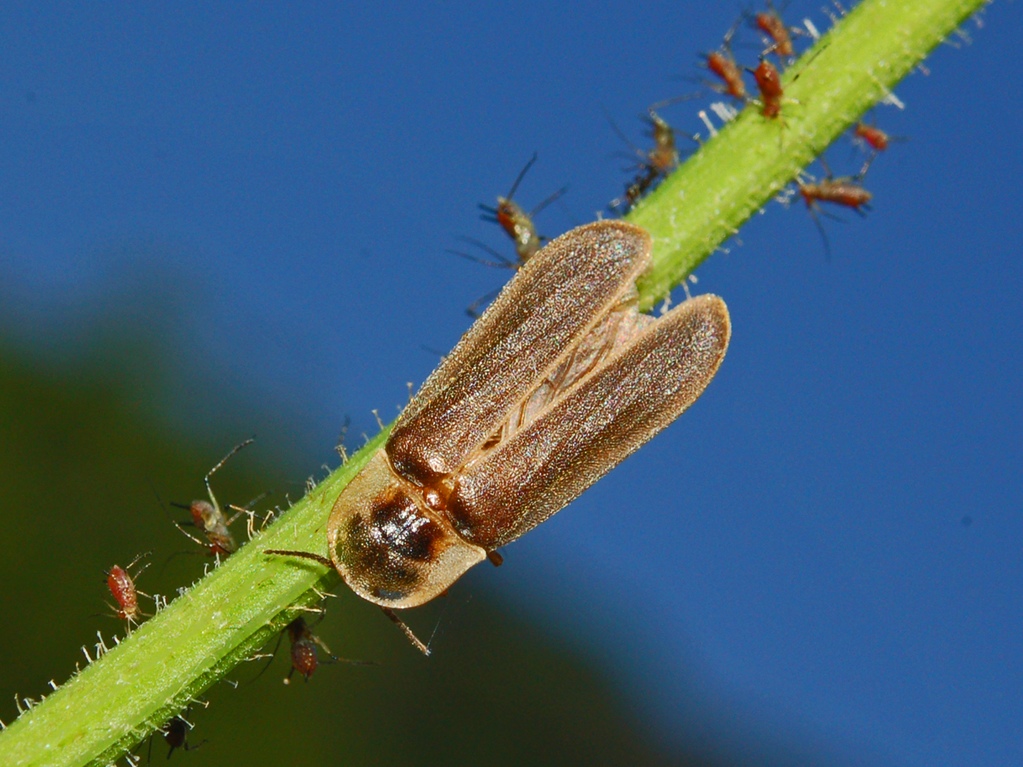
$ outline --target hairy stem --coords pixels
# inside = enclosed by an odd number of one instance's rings
[[[0,735],[0,764],[68,766],[111,763],[153,732],[288,623],[296,607],[319,601],[315,589],[332,587],[338,578],[330,569],[311,561],[266,556],[265,548],[301,550],[325,554],[325,522],[336,496],[386,437],[385,429],[349,462],[328,477],[269,528],[143,626],[20,717]],[[780,119],[765,119],[754,104],[705,145],[627,217],[651,231],[655,237],[654,266],[638,286],[645,309],[663,297],[871,106],[881,99],[985,0],[865,0],[784,74],[785,99]]]

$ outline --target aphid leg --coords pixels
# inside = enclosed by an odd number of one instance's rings
[[[487,551],[487,558],[496,568],[503,564],[504,558],[499,552],[495,550]]]
[[[412,631],[396,614],[392,609],[385,607],[380,607],[384,614],[401,629],[411,643],[427,657],[431,654],[430,649],[420,640],[415,635]]]
[[[465,310],[470,318],[477,319],[482,315],[481,306],[485,306],[500,292],[502,288],[497,288],[485,294],[476,300],[471,304]]]

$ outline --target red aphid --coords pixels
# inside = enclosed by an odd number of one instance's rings
[[[887,133],[876,126],[867,124],[859,121],[854,128],[854,133],[855,137],[861,140],[877,152],[884,152],[889,146],[891,139]]]
[[[760,93],[762,105],[761,113],[765,117],[771,119],[777,118],[781,111],[781,102],[784,94],[778,69],[766,59],[761,59],[757,68],[752,71]]]
[[[770,50],[775,52],[781,60],[790,60],[795,57],[794,47],[790,30],[777,12],[772,9],[767,11],[756,13],[754,19],[755,26],[772,42]]]
[[[317,645],[326,651],[331,658],[336,660],[327,646],[312,632],[304,619],[300,617],[292,621],[286,628],[291,644],[291,659],[292,665],[284,682],[288,684],[293,673],[297,671],[307,683],[319,664]]]
[[[536,214],[567,191],[564,186],[539,204],[528,214],[512,199],[526,173],[537,160],[535,152],[529,162],[524,166],[515,180],[506,197],[497,197],[498,204],[495,209],[480,203],[479,207],[485,212],[484,219],[498,223],[515,244],[519,267],[527,261],[542,247],[545,238],[538,234],[533,219]]]
[[[118,606],[113,608],[115,616],[128,622],[129,628],[139,622],[139,618],[145,616],[139,606],[138,595],[145,592],[138,591],[133,578],[129,571],[143,556],[147,556],[149,552],[138,555],[125,569],[115,564],[107,573],[107,586]],[[135,573],[135,577],[146,568],[144,567]]]
[[[107,574],[107,584],[110,591],[119,606],[115,611],[118,617],[131,623],[140,615],[137,591],[133,580],[126,570],[115,564]]]
[[[742,69],[728,52],[717,51],[706,55],[705,62],[707,68],[724,82],[722,86],[716,86],[721,92],[738,100],[744,100],[748,97],[742,74]]]

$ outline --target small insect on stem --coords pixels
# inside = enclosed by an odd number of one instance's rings
[[[494,260],[485,259],[465,252],[448,249],[450,253],[487,266],[517,270],[538,252],[547,238],[538,234],[533,218],[541,211],[568,191],[566,187],[562,187],[540,203],[527,213],[512,200],[519,185],[527,172],[539,157],[534,153],[515,180],[507,197],[498,197],[498,205],[495,209],[480,203],[479,207],[485,212],[480,216],[485,220],[498,223],[515,243],[516,259],[509,259],[479,240],[466,237],[460,238],[490,254]],[[480,316],[479,310],[498,293],[499,289],[487,293],[476,300],[465,310],[474,319]]]
[[[270,550],[265,553],[303,557],[334,568],[359,596],[378,605],[426,652],[393,611],[425,604],[448,589],[466,570],[546,520],[685,411],[707,387],[723,360],[730,337],[730,319],[724,302],[712,294],[693,298],[657,318],[638,312],[635,280],[650,266],[652,241],[647,231],[621,221],[601,221],[574,229],[545,246],[517,274],[428,379],[402,413],[388,439],[337,498],[327,522],[326,556],[314,552]]]
[[[857,182],[859,177],[847,177],[833,178],[829,176],[818,181],[804,182],[797,178],[797,187],[816,225],[824,243],[826,256],[830,258],[831,248],[826,232],[819,218],[819,214],[828,215],[822,209],[819,203],[827,203],[852,209],[859,215],[864,216],[864,210],[869,210],[872,194]]]
[[[269,667],[275,657],[283,637],[287,635],[291,644],[290,654],[291,667],[283,682],[288,685],[293,674],[296,670],[307,683],[321,663],[343,662],[355,665],[376,665],[371,662],[352,660],[334,655],[330,649],[312,630],[304,618],[300,616],[291,621],[280,635],[270,656],[270,660],[252,681],[259,678]],[[320,661],[317,647],[326,652],[328,657],[326,661]]]
[[[625,143],[631,146],[640,159],[638,166],[639,173],[627,187],[624,196],[609,203],[612,210],[627,210],[634,206],[637,201],[659,181],[679,165],[679,157],[674,130],[656,111],[657,107],[693,98],[693,95],[684,95],[658,103],[648,108],[648,114],[642,118],[649,126],[648,135],[654,140],[654,146],[646,152],[634,147],[618,126],[609,118],[612,128]]]
[[[742,21],[740,18],[726,33],[719,49],[709,54],[704,54],[704,63],[707,69],[721,80],[720,84],[709,84],[712,89],[740,101],[747,101],[747,92],[742,72],[742,68],[737,62],[732,52],[731,41]]]
[[[506,197],[497,197],[498,203],[496,209],[480,203],[479,208],[485,212],[480,216],[485,220],[497,223],[513,241],[518,259],[517,267],[527,262],[541,248],[545,238],[538,234],[533,219],[538,213],[560,197],[567,191],[567,187],[562,187],[540,203],[527,214],[513,199],[519,185],[528,171],[539,157],[535,153],[520,171]]]
[[[179,715],[172,718],[160,731],[170,748],[167,755],[168,760],[177,748],[187,752],[198,749],[208,741],[204,740],[194,745],[188,743],[188,735],[193,725]],[[152,739],[150,737],[148,760],[151,764]]]
[[[863,145],[870,150],[869,156],[857,176],[862,177],[866,173],[872,163],[881,153],[886,151],[892,143],[901,142],[907,139],[902,136],[892,136],[877,126],[859,121],[853,128],[853,142]]]
[[[781,104],[784,94],[778,69],[765,58],[761,58],[759,65],[755,69],[747,70],[752,72],[760,93],[761,107],[761,113],[763,117],[770,119],[778,118],[781,112]]]
[[[753,18],[753,24],[765,37],[770,44],[769,52],[774,52],[780,61],[784,63],[790,62],[796,57],[792,38],[793,34],[800,34],[801,30],[791,28],[786,25],[779,12],[774,9],[771,3],[768,3],[768,10],[756,13]]]
[[[874,125],[867,124],[861,121],[855,125],[854,130],[855,137],[866,143],[869,147],[877,152],[881,152],[888,149],[890,141],[890,137],[886,132]]]
[[[150,551],[137,555],[125,568],[115,564],[110,570],[105,573],[107,577],[107,586],[116,602],[118,607],[111,607],[117,617],[127,622],[129,633],[133,626],[139,624],[139,617],[149,617],[139,609],[138,595],[149,596],[137,589],[134,579],[149,566],[150,562],[137,569],[134,576],[129,573],[143,557],[149,556]]]
[[[243,514],[248,513],[248,508],[230,507],[237,512],[228,518],[217,501],[211,487],[210,480],[214,473],[224,465],[228,459],[245,447],[253,443],[256,439],[250,438],[237,445],[209,470],[204,480],[209,500],[194,500],[190,505],[171,503],[175,507],[188,509],[192,518],[190,522],[174,522],[175,526],[190,539],[207,549],[210,556],[228,556],[238,549],[237,544],[228,527]],[[200,530],[205,537],[204,541],[183,529],[183,525],[193,526]]]

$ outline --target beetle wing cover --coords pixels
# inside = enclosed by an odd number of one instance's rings
[[[549,243],[523,266],[493,304],[473,326],[429,378],[399,418],[386,447],[396,471],[414,483],[424,486],[453,473],[501,427],[511,413],[606,314],[632,290],[636,279],[649,263],[651,242],[646,231],[623,222],[605,221],[577,228]]]
[[[616,348],[594,369],[548,398],[544,407],[508,439],[493,443],[494,447],[466,465],[458,474],[456,487],[449,501],[449,511],[462,538],[491,551],[513,540],[550,517],[687,409],[707,387],[724,357],[730,335],[729,316],[724,302],[716,296],[706,295],[687,301],[657,320],[628,309],[635,317],[632,332],[607,335]]]

